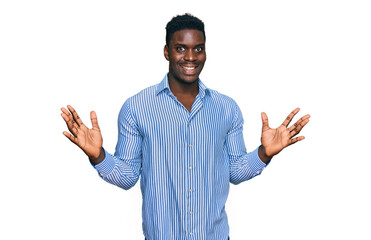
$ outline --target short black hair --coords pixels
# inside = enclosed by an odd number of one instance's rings
[[[198,18],[188,13],[187,13],[183,15],[178,15],[174,17],[167,23],[166,28],[166,45],[169,46],[171,38],[176,31],[178,31],[186,29],[191,29],[198,30],[202,32],[206,41],[206,37],[204,27],[204,23]]]

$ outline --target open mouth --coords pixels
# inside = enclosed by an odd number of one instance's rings
[[[196,68],[196,66],[189,67],[187,66],[181,66],[187,70],[192,70]]]
[[[187,65],[181,65],[182,69],[184,70],[185,74],[190,75],[195,74],[196,72],[196,68],[197,70],[198,65],[191,65],[193,66]]]

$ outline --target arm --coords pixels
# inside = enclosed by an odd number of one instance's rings
[[[112,155],[105,151],[105,157],[102,162],[94,166],[98,172],[100,177],[106,181],[127,190],[134,186],[138,180],[141,173],[142,159],[142,136],[139,131],[139,129],[134,118],[131,113],[128,100],[124,104],[120,112],[118,120],[118,139],[115,154]]]
[[[238,184],[244,181],[246,181],[256,176],[261,174],[266,165],[259,157],[259,148],[249,153],[246,152],[243,136],[243,119],[242,114],[239,108],[235,102],[234,105],[234,116],[231,127],[227,134],[226,141],[225,145],[229,160],[230,172],[230,182],[234,184]]]
[[[243,120],[241,112],[236,104],[236,113],[231,130],[229,132],[227,138],[227,149],[230,160],[230,181],[235,184],[248,180],[260,174],[273,157],[285,148],[305,138],[303,136],[295,137],[309,121],[310,115],[305,115],[289,128],[288,126],[295,115],[299,112],[299,108],[292,111],[279,128],[273,129],[269,127],[267,115],[262,112],[262,121],[263,123],[261,140],[262,144],[254,151],[250,153],[246,153],[243,139],[242,130]]]
[[[91,112],[91,119],[93,128],[89,129],[85,126],[75,110],[71,106],[67,106],[68,110],[62,107],[62,116],[65,121],[70,132],[63,132],[64,135],[72,142],[82,149],[89,159],[92,164],[98,172],[100,177],[106,181],[116,185],[127,190],[136,184],[140,174],[141,160],[141,151],[136,150],[141,148],[141,138],[137,130],[132,126],[133,122],[128,111],[127,105],[124,104],[119,117],[119,137],[115,156],[112,155],[105,151],[102,146],[103,140],[98,124],[97,117],[95,112]]]

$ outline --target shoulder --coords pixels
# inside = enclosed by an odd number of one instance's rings
[[[240,109],[235,100],[231,97],[212,89],[208,89],[207,97],[205,99],[205,106],[207,107],[208,111],[210,111],[214,114],[218,115],[221,118],[225,119],[232,124],[237,120],[235,119],[242,119],[242,113]]]
[[[143,106],[147,106],[152,103],[155,99],[156,95],[156,91],[159,84],[155,84],[144,89],[130,97],[126,99],[123,105],[121,110],[123,111],[124,110],[129,111],[127,110],[135,111],[143,107]]]
[[[218,113],[226,118],[230,124],[230,129],[231,129],[237,126],[242,126],[244,122],[243,115],[240,108],[235,100],[231,97],[221,93],[215,90],[210,90],[210,98],[214,109],[215,108],[219,108],[220,110]]]
[[[126,116],[128,115],[132,117],[130,118],[136,119],[139,117],[146,115],[146,114],[149,110],[154,108],[154,105],[156,101],[157,103],[156,97],[158,86],[160,84],[155,84],[144,89],[130,97],[125,100],[127,101],[124,102],[120,111],[120,116]]]
[[[225,107],[229,108],[233,108],[233,109],[237,107],[238,109],[238,106],[235,100],[231,97],[221,93],[217,91],[212,89],[208,89],[208,94],[210,97],[211,101],[212,101],[217,104],[219,104]]]
[[[144,89],[132,96],[127,99],[124,104],[129,104],[133,105],[140,104],[150,101],[155,97],[158,84],[147,87],[147,88]]]

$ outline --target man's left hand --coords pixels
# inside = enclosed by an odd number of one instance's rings
[[[275,129],[269,127],[268,120],[266,113],[262,112],[261,116],[263,125],[262,126],[262,133],[261,137],[262,149],[263,153],[266,157],[271,158],[277,154],[285,148],[295,143],[304,139],[304,136],[294,137],[300,133],[301,129],[309,122],[310,115],[308,114],[299,119],[297,122],[290,127],[287,127],[295,115],[299,112],[300,108],[295,108],[297,109],[293,110],[279,127]]]

